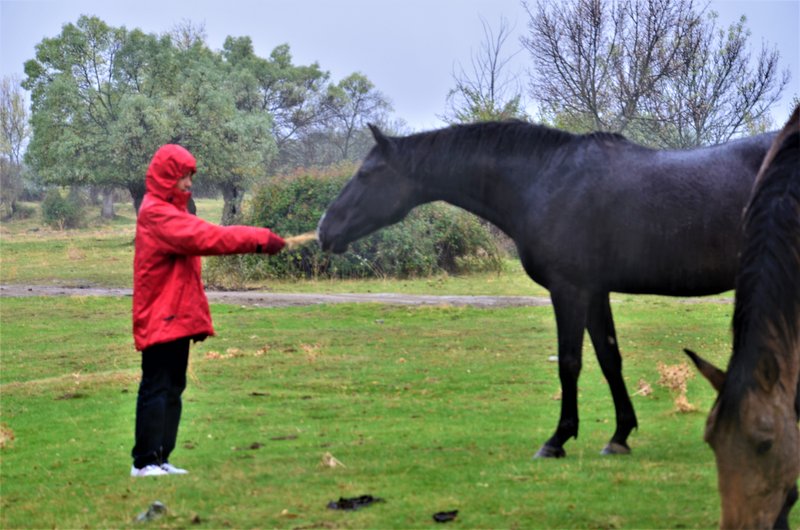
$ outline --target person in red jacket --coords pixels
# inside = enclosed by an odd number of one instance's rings
[[[169,463],[169,456],[175,447],[182,406],[181,396],[186,384],[186,372],[191,341],[199,341],[215,334],[201,275],[201,256],[246,253],[277,254],[284,246],[284,240],[268,229],[246,226],[220,226],[205,221],[189,213],[187,209],[193,177],[196,172],[196,160],[190,152],[179,145],[167,144],[157,150],[146,173],[146,192],[137,216],[134,265],[133,311],[133,332],[136,349],[142,353],[142,375],[137,398],[132,477],[187,473]]]

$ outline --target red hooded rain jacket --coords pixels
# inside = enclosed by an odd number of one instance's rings
[[[196,161],[192,154],[181,146],[169,144],[161,147],[154,155],[146,175],[146,192],[138,214],[135,241],[133,305],[133,331],[136,349],[141,351],[151,346],[187,337],[203,338],[214,334],[209,308],[202,281],[200,256],[259,252],[276,253],[284,246],[282,238],[268,229],[245,226],[220,226],[205,221],[187,212],[186,207],[191,194],[177,190],[174,185],[183,175],[196,172]]]

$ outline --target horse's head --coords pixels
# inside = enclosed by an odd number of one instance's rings
[[[385,136],[378,128],[370,125],[376,144],[365,158],[357,172],[348,182],[320,220],[318,228],[318,236],[323,250],[344,253],[350,243],[379,229],[402,220],[413,207],[420,203],[418,186],[405,174],[397,160],[397,147],[396,139]]]
[[[780,527],[779,519],[786,517],[796,497],[796,478],[800,469],[800,438],[794,401],[780,394],[793,391],[779,381],[774,367],[763,366],[756,386],[744,392],[735,389],[739,399],[726,401],[721,394],[706,421],[705,440],[714,450],[718,472],[718,484],[722,506],[721,528],[767,528]],[[726,374],[692,352],[686,350],[700,371],[719,392],[725,392]],[[729,385],[737,385],[738,381],[730,380]]]

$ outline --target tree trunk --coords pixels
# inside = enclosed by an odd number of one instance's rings
[[[244,190],[235,184],[227,183],[223,183],[219,185],[222,192],[224,201],[221,225],[232,225],[241,220],[241,205],[243,200]]]
[[[128,189],[131,195],[133,201],[133,205],[137,216],[146,190],[144,182],[128,183]]]
[[[106,187],[101,190],[102,197],[101,218],[106,220],[110,220],[114,219],[115,215],[114,202],[114,188]]]
[[[104,187],[101,188],[97,186],[93,185],[89,187],[88,195],[89,195],[90,204],[94,206],[102,205],[101,195],[105,192],[106,188]]]

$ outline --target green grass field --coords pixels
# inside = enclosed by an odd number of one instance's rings
[[[633,397],[641,427],[631,435],[631,457],[602,457],[599,452],[613,431],[614,413],[608,390],[587,341],[580,387],[581,437],[566,444],[568,458],[551,462],[530,458],[555,427],[559,413],[557,365],[547,359],[556,352],[555,324],[550,307],[489,309],[450,307],[396,307],[362,304],[272,309],[213,304],[212,311],[218,335],[193,347],[179,445],[171,460],[191,471],[187,476],[133,479],[129,475],[139,358],[130,335],[130,299],[84,297],[0,299],[0,414],[4,443],[0,453],[0,528],[418,528],[435,526],[432,513],[459,509],[454,528],[713,528],[719,523],[714,456],[702,440],[703,425],[714,394],[699,377],[688,381],[688,399],[697,411],[677,412],[673,393],[659,383],[658,363],[683,364],[682,347],[692,347],[722,365],[728,356],[731,306],[707,299],[694,303],[659,297],[615,296],[613,302],[629,392],[651,386]],[[122,250],[132,237],[132,223],[121,221],[67,235],[17,226],[2,226],[0,283],[50,283],[62,285],[78,280],[100,285],[129,286],[130,264]],[[291,290],[430,292],[440,294],[540,294],[515,265],[500,275],[341,285],[292,283],[267,288]],[[329,510],[328,501],[369,493],[386,501],[352,513]],[[24,257],[9,254],[38,251],[43,262],[60,240],[59,256],[33,273],[23,272]],[[133,520],[156,499],[168,506],[166,517],[144,525]],[[85,256],[83,264],[64,260],[70,244]],[[321,463],[328,452],[347,467],[327,467]],[[88,264],[97,264],[96,278],[90,275]]]

